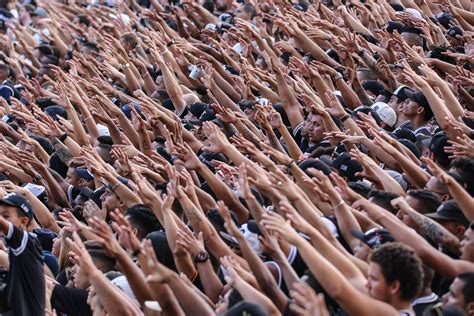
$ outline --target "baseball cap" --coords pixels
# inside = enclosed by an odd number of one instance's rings
[[[441,159],[449,159],[449,154],[444,150],[445,146],[449,146],[448,139],[448,138],[445,132],[437,132],[431,139],[430,144],[429,146],[430,150],[438,160]]]
[[[206,103],[200,102],[196,102],[192,104],[191,105],[189,108],[189,112],[193,114],[194,116],[199,117],[202,115],[205,110],[209,108],[209,105]]]
[[[419,19],[422,19],[422,15],[421,14],[418,10],[411,8],[407,8],[406,7],[405,12],[410,14],[415,17]]]
[[[58,120],[58,118],[59,116],[64,118],[67,119],[68,117],[66,110],[63,107],[55,105],[53,105],[46,107],[44,110],[44,112],[54,120]]]
[[[405,101],[408,97],[405,92],[410,89],[408,87],[403,85],[403,86],[398,87],[395,91],[393,91],[392,95],[396,96],[399,100],[400,102]]]
[[[43,8],[42,7],[38,7],[29,15],[34,16],[39,16],[43,18],[46,18],[48,15],[47,11]]]
[[[372,228],[365,233],[352,227],[351,231],[352,235],[366,244],[372,249],[379,248],[382,244],[395,241],[391,234],[386,230],[381,228]]]
[[[454,27],[449,28],[446,34],[447,35],[452,37],[456,37],[458,35],[462,36],[463,34],[463,33],[462,29],[457,26],[452,26]]]
[[[12,192],[6,195],[1,199],[0,200],[0,205],[4,205],[13,206],[17,208],[23,212],[29,219],[33,219],[33,210],[31,205],[27,199],[26,198],[26,197],[20,194]]]
[[[444,220],[455,221],[464,225],[469,225],[469,220],[465,216],[462,211],[454,200],[449,200],[438,207],[437,212],[425,214],[425,216],[435,220]]]
[[[364,171],[359,162],[353,159],[349,153],[345,152],[337,157],[332,163],[332,167],[336,169],[341,176],[346,177],[351,181],[356,181],[359,179],[354,175],[358,172]]]
[[[78,177],[79,177],[88,181],[90,181],[94,179],[94,176],[86,169],[88,168],[76,168],[75,170]]]
[[[130,119],[132,118],[131,114],[132,110],[131,108],[131,104],[133,104],[138,114],[142,115],[142,113],[140,105],[137,103],[130,103],[123,105],[121,108],[122,112],[125,114],[128,119]]]
[[[435,14],[435,19],[444,27],[447,29],[449,28],[449,24],[452,19],[453,21],[453,16],[450,14],[446,12],[443,12],[436,15]]]
[[[238,103],[240,108],[243,110],[245,109],[249,109],[253,108],[253,106],[258,102],[254,101],[251,101],[247,99],[243,99]]]
[[[393,127],[396,123],[397,119],[397,115],[396,113],[387,103],[383,102],[375,102],[371,107],[379,116],[382,121],[391,127]]]
[[[429,115],[430,119],[433,115],[433,113],[428,101],[422,92],[416,91],[406,90],[405,93],[409,99],[413,100],[414,101],[424,108],[426,113],[427,113],[425,117],[427,117],[427,119]]]

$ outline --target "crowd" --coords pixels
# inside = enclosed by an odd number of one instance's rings
[[[0,314],[17,316],[58,315],[197,315],[272,315],[474,315],[474,1],[464,0],[96,0],[1,0],[0,5],[0,227]]]

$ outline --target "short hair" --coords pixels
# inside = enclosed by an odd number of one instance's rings
[[[103,247],[100,242],[96,241],[84,241],[84,245],[86,249],[92,258],[95,264],[100,263],[100,267],[103,273],[113,270],[116,265],[116,259],[108,255]]]
[[[459,157],[451,162],[450,168],[456,168],[461,178],[464,182],[466,187],[466,189],[471,196],[474,196],[474,159],[469,158],[465,157]]]
[[[162,228],[157,218],[153,212],[150,208],[142,204],[137,204],[127,209],[126,215],[129,221],[132,226],[137,228],[141,236],[144,237],[148,235],[149,233],[160,230]]]
[[[42,148],[46,151],[48,155],[50,155],[54,152],[54,148],[50,141],[46,138],[41,136],[35,135],[30,135],[31,138],[37,141]]]
[[[376,190],[372,190],[369,194],[369,199],[372,198],[372,202],[381,207],[387,210],[392,214],[396,214],[398,210],[392,206],[391,201],[394,199],[399,197],[399,195],[391,192],[388,192]]]
[[[406,300],[412,300],[420,293],[423,283],[424,275],[421,261],[412,248],[401,243],[397,242],[393,242],[384,244],[378,248],[371,254],[370,261],[378,264],[385,279],[386,283],[390,284],[396,281],[400,281],[400,298]]]
[[[435,212],[441,204],[441,201],[438,196],[434,193],[428,190],[424,189],[417,190],[408,190],[407,195],[419,201],[420,202],[416,210],[422,214],[426,214]]]
[[[252,19],[256,16],[257,12],[256,8],[251,4],[249,3],[247,3],[243,5],[243,9],[246,13],[250,14],[251,19]]]
[[[138,38],[134,33],[128,32],[124,34],[123,34],[120,39],[129,44],[133,47],[135,47],[139,44],[138,39]]]
[[[102,135],[104,136],[99,136],[97,139],[98,142],[101,143],[111,145],[113,145],[113,140],[110,136]]]
[[[464,285],[462,291],[464,297],[464,301],[465,305],[469,304],[474,302],[474,272],[464,272],[456,277],[462,281],[463,281]]]

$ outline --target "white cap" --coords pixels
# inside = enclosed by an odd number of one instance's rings
[[[408,13],[419,19],[423,19],[421,14],[418,10],[411,8],[408,8],[404,10]]]
[[[24,188],[34,195],[36,197],[37,197],[43,193],[46,189],[44,186],[38,185],[31,183],[29,183],[25,185]]]
[[[397,120],[397,115],[395,111],[386,103],[382,102],[375,102],[371,107],[379,116],[381,120],[391,127],[393,127],[395,124]]]
[[[100,136],[110,136],[110,133],[108,128],[104,125],[100,124],[96,124],[98,131]]]

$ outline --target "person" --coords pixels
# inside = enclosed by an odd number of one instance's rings
[[[473,10],[469,1],[308,1],[164,0],[68,2],[62,0],[36,1],[0,1],[0,199],[17,193],[26,197],[33,211],[24,213],[6,204],[19,218],[3,220],[3,236],[8,236],[11,222],[31,253],[39,238],[36,255],[15,257],[19,239],[6,240],[0,251],[0,286],[7,286],[10,313],[44,314],[93,315],[232,315],[240,313],[259,315],[403,315],[471,313],[469,273],[474,273],[474,168],[474,63]],[[1,276],[27,277],[28,283],[8,284]],[[21,265],[22,261],[34,264],[37,271]],[[29,302],[41,298],[41,307]],[[32,291],[41,284],[45,291]]]
[[[31,205],[25,197],[16,193],[11,193],[4,196],[0,199],[0,230],[3,235],[5,245],[8,247],[9,267],[7,278],[7,285],[5,293],[8,310],[4,315],[45,315],[45,290],[44,267],[44,260],[40,243],[34,235],[27,232],[27,230],[33,219],[33,210]]]

